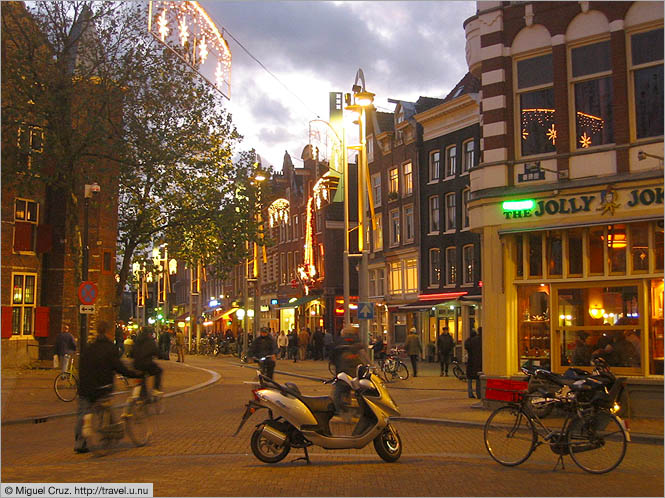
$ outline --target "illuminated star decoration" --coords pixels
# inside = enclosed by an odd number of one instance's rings
[[[204,64],[209,52],[208,51],[207,44],[204,36],[201,40],[199,47],[199,52],[201,60],[201,64]]]
[[[182,18],[181,19],[179,23],[180,35],[181,45],[184,47],[189,37],[188,28],[186,19]]]
[[[580,144],[582,148],[588,148],[591,144],[591,137],[587,136],[586,132],[584,132],[584,133],[580,138]]]
[[[552,143],[554,145],[555,145],[557,136],[557,132],[553,123],[552,125],[548,130],[546,134],[548,138]]]
[[[166,37],[168,34],[170,30],[168,27],[168,22],[166,16],[166,10],[163,10],[163,11],[158,20],[159,30],[158,30],[161,36],[161,41],[164,42]]]
[[[216,68],[215,74],[216,80],[217,85],[220,86],[223,84],[224,80],[224,71],[220,62],[218,61]]]

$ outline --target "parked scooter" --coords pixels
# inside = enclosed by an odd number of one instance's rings
[[[402,445],[398,432],[390,422],[388,417],[399,415],[398,408],[379,377],[367,365],[359,365],[355,379],[343,372],[338,374],[335,379],[325,383],[345,382],[352,390],[358,403],[360,415],[351,435],[333,435],[330,428],[330,420],[336,414],[332,398],[328,396],[304,396],[295,384],[288,382],[283,385],[259,374],[260,387],[252,391],[255,397],[247,403],[245,412],[239,426],[233,436],[237,435],[251,415],[259,409],[267,409],[269,418],[258,424],[251,438],[251,450],[258,459],[266,463],[277,463],[287,456],[291,448],[304,448],[305,456],[300,458],[310,463],[307,447],[314,445],[327,449],[363,448],[372,441],[378,455],[387,462],[397,462],[402,452]]]

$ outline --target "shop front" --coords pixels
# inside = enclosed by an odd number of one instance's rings
[[[617,375],[626,375],[637,398],[649,399],[659,390],[659,404],[662,417],[663,356],[663,187],[645,182],[636,182],[619,187],[613,186],[587,188],[564,196],[509,199],[485,204],[482,208],[486,220],[494,218],[498,225],[483,227],[483,261],[502,261],[502,265],[484,266],[484,314],[493,318],[484,322],[483,371],[487,377],[518,375],[520,366],[526,363],[561,372],[572,366],[591,370],[591,356],[603,354]]]

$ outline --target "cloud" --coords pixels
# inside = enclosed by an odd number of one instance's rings
[[[307,142],[307,122],[317,116],[328,119],[328,91],[350,91],[358,68],[363,68],[368,89],[376,94],[377,106],[391,111],[394,105],[386,103],[388,98],[415,100],[421,96],[444,97],[466,73],[464,20],[475,13],[475,2],[300,2],[223,2],[203,1],[203,5],[220,27],[224,28],[233,54],[231,111],[240,131],[257,151],[270,144],[271,152],[265,154],[276,166],[281,164],[284,149],[300,152]],[[276,77],[278,81],[249,56],[240,45],[231,39],[229,32]],[[296,141],[279,145],[279,139]]]

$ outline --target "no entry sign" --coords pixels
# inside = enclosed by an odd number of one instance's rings
[[[95,283],[91,281],[85,281],[80,284],[78,291],[78,296],[81,304],[88,305],[94,304],[98,296],[98,289]]]

